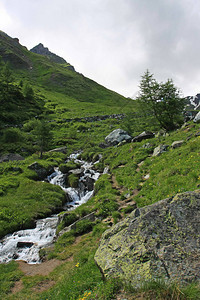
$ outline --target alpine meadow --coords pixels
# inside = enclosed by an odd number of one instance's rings
[[[192,102],[190,97],[183,97],[172,79],[168,79],[164,82],[158,82],[150,70],[144,70],[139,86],[139,93],[135,99],[125,97],[100,85],[94,81],[77,72],[75,67],[40,44],[29,50],[20,44],[18,38],[12,38],[0,30],[0,239],[0,299],[78,300],[167,299],[180,300],[191,299],[195,300],[200,299],[200,228],[199,224],[200,214],[200,99],[196,97],[197,103]]]

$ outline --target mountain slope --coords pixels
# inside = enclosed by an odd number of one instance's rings
[[[74,72],[73,67],[67,63],[59,64],[49,59],[49,56],[39,55],[30,51],[25,47],[20,44],[18,39],[10,37],[1,31],[0,32],[0,55],[4,61],[9,63],[13,70],[16,80],[22,79],[29,82],[33,85],[44,88],[46,90],[58,92],[80,101],[103,104],[107,106],[116,106],[123,105],[125,98],[122,96],[104,87],[76,72]]]

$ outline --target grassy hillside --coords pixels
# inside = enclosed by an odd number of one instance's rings
[[[122,96],[114,92],[109,90],[93,81],[74,71],[70,70],[68,64],[58,64],[53,62],[44,56],[33,53],[27,50],[27,48],[20,45],[17,39],[12,39],[4,33],[0,31],[0,55],[5,62],[9,62],[15,76],[15,82],[22,80],[31,84],[36,91],[42,91],[47,101],[50,92],[57,92],[57,96],[56,101],[58,106],[60,101],[67,106],[69,100],[69,106],[73,98],[78,110],[78,103],[82,107],[81,102],[89,103],[103,114],[107,111],[107,107],[112,107],[114,112],[116,107],[118,113],[124,104],[125,98]],[[99,104],[102,109],[98,109]],[[88,105],[88,114],[90,110]]]
[[[33,275],[29,276],[23,273],[19,273],[18,265],[13,263],[4,266],[10,269],[6,278],[7,286],[2,289],[2,296],[7,299],[27,299],[27,295],[31,294],[30,299],[116,299],[117,295],[129,299],[136,299],[141,296],[145,299],[199,299],[199,289],[198,284],[193,284],[183,287],[177,285],[169,286],[161,282],[151,283],[140,290],[135,290],[124,286],[119,282],[115,280],[102,281],[101,275],[94,262],[94,253],[98,246],[98,242],[104,230],[128,215],[135,207],[134,201],[140,207],[185,191],[198,189],[200,184],[199,170],[198,166],[200,141],[199,134],[199,125],[191,123],[179,130],[172,132],[166,136],[159,136],[146,141],[125,144],[119,147],[112,147],[104,149],[99,148],[95,142],[101,142],[112,124],[110,119],[109,125],[105,131],[107,121],[90,124],[97,138],[93,144],[87,143],[87,147],[83,148],[82,158],[92,160],[96,154],[102,153],[103,157],[97,167],[102,170],[109,165],[109,173],[101,176],[95,186],[95,196],[86,203],[72,212],[78,218],[93,211],[98,219],[94,222],[81,224],[76,231],[72,231],[61,236],[53,246],[42,250],[41,255],[47,262],[60,261],[59,266],[47,275]],[[2,198],[4,209],[7,202],[10,208],[16,202],[12,212],[17,212],[20,205],[20,199],[26,202],[26,210],[23,217],[27,217],[30,202],[30,210],[32,205],[42,214],[52,204],[43,197],[45,205],[39,206],[36,201],[38,192],[49,196],[53,193],[59,194],[59,190],[53,187],[47,192],[47,185],[34,182],[34,174],[27,172],[27,165],[32,161],[37,160],[36,155],[22,162],[1,164],[1,178],[3,193]],[[169,147],[168,151],[157,157],[152,157],[152,150],[161,143],[169,145],[178,140],[185,140],[181,147],[174,149]],[[63,155],[58,156],[47,154],[40,163],[47,167],[52,164],[52,159],[58,166],[63,160]],[[17,293],[5,295],[19,278],[21,283],[21,288]],[[87,133],[81,131],[79,138],[85,138]],[[116,121],[112,125],[112,130],[120,125]],[[17,167],[22,170],[20,175],[15,171]],[[39,290],[38,286],[44,287],[45,291]],[[10,212],[10,221],[15,219]],[[60,223],[59,230],[66,224]],[[149,149],[143,146],[149,142]],[[29,198],[26,193],[28,183]],[[17,195],[13,198],[13,188]],[[34,191],[36,184],[40,189]],[[49,290],[47,282],[51,286]],[[6,214],[4,218],[6,225]],[[9,226],[13,223],[9,221]]]

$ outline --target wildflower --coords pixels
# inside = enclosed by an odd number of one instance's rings
[[[78,268],[80,264],[78,263],[74,266]]]

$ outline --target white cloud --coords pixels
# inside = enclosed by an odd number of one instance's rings
[[[7,11],[2,3],[0,3],[0,26],[1,30],[6,30],[13,25],[13,24],[12,20]]]
[[[13,37],[19,37],[21,43],[30,48],[41,42],[53,52],[63,57],[72,64],[80,72],[103,85],[127,96],[133,95],[137,91],[141,76],[147,68],[152,72],[159,81],[172,78],[177,86],[186,94],[194,94],[200,91],[200,71],[199,67],[200,59],[200,43],[198,39],[200,31],[200,3],[195,0],[107,0],[31,0],[0,0],[0,12],[4,16],[0,18],[1,29]]]

